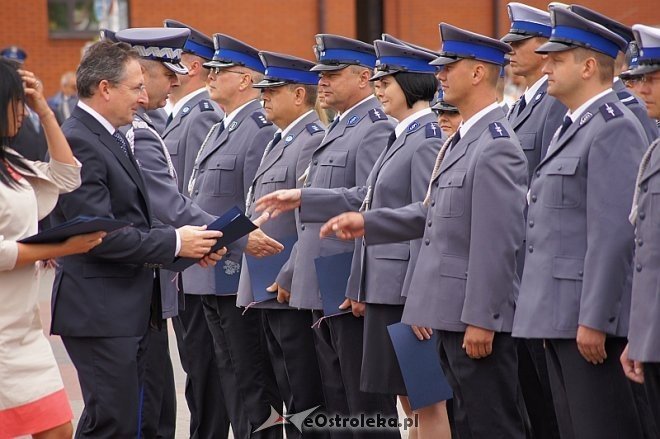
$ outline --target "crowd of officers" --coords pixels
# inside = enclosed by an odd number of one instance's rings
[[[519,3],[508,4],[511,29],[500,41],[444,23],[440,24],[442,47],[439,53],[386,36],[370,44],[330,34],[316,35],[315,63],[289,55],[262,51],[223,33],[209,37],[183,23],[167,19],[164,27],[102,32],[102,40],[89,48],[77,71],[79,101],[62,127],[82,168],[82,188],[61,197],[52,219],[55,224],[82,214],[129,220],[134,225],[109,236],[90,254],[60,258],[54,289],[52,332],[61,335],[79,375],[85,406],[75,437],[174,437],[176,403],[165,321],[171,317],[186,378],[186,401],[191,413],[191,438],[227,438],[230,425],[235,438],[283,437],[282,425],[260,429],[277,412],[298,413],[318,406],[328,414],[397,416],[397,395],[407,416],[420,419],[409,437],[478,439],[517,438],[608,439],[660,438],[660,227],[660,156],[656,152],[660,112],[660,30],[642,25],[627,26],[582,6],[551,6],[548,13]],[[413,411],[386,326],[403,321],[421,342],[435,342],[444,373],[454,397]],[[193,237],[180,227],[207,225],[235,205],[261,227],[230,246],[215,268],[197,264],[178,274],[166,268]],[[335,315],[324,315],[317,260],[345,253],[353,254],[350,271],[333,273],[348,278],[345,299]],[[400,437],[398,427],[373,430],[297,429],[289,422],[286,437]],[[506,64],[527,88],[509,110],[498,102],[497,83]],[[255,298],[256,262],[266,263],[280,264],[265,299]]]

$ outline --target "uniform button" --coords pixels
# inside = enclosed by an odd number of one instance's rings
[[[637,240],[637,244],[640,248],[643,244],[643,240],[640,238],[638,238]]]
[[[431,204],[432,207],[436,206],[435,205],[435,200],[432,200],[430,204]]]
[[[304,187],[310,187],[311,185],[312,184],[308,182],[304,184]]]
[[[202,169],[200,170],[199,171],[200,174],[204,173],[205,169]]]
[[[247,218],[251,218],[252,217],[252,213],[248,213],[246,214]]]
[[[428,239],[425,239],[425,245],[428,245],[426,246],[430,245],[430,239],[426,238]]]
[[[301,230],[305,230],[305,225],[303,225],[305,224],[301,225]]]
[[[536,177],[540,177],[540,171],[537,170],[535,173]]]
[[[270,181],[273,181],[274,180],[274,176],[271,176],[270,179]]]
[[[641,272],[642,270],[642,266],[641,264],[637,264],[636,267],[637,272]]]
[[[528,222],[530,228],[533,228],[534,226],[534,222],[533,220],[529,220],[529,224]]]
[[[583,275],[583,271],[581,270],[579,271],[578,272],[578,276],[582,277]]]
[[[535,195],[531,195],[531,201],[534,203],[538,202],[537,201],[537,196]]]
[[[647,184],[643,184],[641,188],[643,192],[648,192],[648,186]]]
[[[334,160],[331,158],[330,160],[329,158],[329,163],[333,163]]]
[[[427,224],[429,228],[430,227],[432,226],[432,222],[430,219]]]
[[[639,212],[638,217],[639,215],[640,220],[644,220],[645,218],[645,212]]]
[[[529,253],[533,253],[534,249],[533,245],[529,245],[528,248]]]
[[[194,193],[196,195],[200,194],[199,193],[199,190],[195,190]]]
[[[435,182],[435,186],[438,187],[439,187],[439,182],[437,179]]]
[[[615,317],[611,317],[607,320],[611,323],[613,323],[616,319]]]
[[[493,315],[494,320],[495,319],[499,319],[500,315],[501,314],[497,313]]]
[[[313,160],[313,165],[316,165],[314,166],[318,165],[318,160],[316,159]]]

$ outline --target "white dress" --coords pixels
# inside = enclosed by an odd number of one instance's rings
[[[22,175],[16,188],[0,183],[0,439],[39,432],[63,424],[72,418],[71,410],[51,347],[44,334],[39,315],[38,298],[39,269],[36,263],[14,269],[17,256],[17,240],[37,233],[37,222],[53,209],[59,193],[72,191],[80,185],[80,166],[73,166],[51,161],[50,163],[30,162],[33,168],[31,173],[20,171]]]

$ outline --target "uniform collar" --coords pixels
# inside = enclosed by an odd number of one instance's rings
[[[533,100],[538,91],[547,79],[547,75],[544,75],[539,79],[530,87],[528,87],[524,93],[526,104],[530,104]]]
[[[302,120],[314,111],[315,110],[311,109],[310,110],[306,112],[300,116],[295,120],[288,125],[285,129],[281,131],[282,133],[282,138],[286,138],[286,135],[290,132],[292,128],[296,126],[296,124]]]
[[[579,119],[582,114],[596,101],[609,93],[613,91],[611,87],[605,90],[589,99],[585,102],[573,112],[569,110],[566,115],[566,116],[570,117],[573,122]]]
[[[238,113],[246,107],[255,101],[256,101],[256,99],[252,99],[234,110],[230,113],[226,115],[223,121],[224,121],[224,125],[225,129],[229,126]]]
[[[471,117],[467,120],[462,122],[460,128],[459,126],[459,131],[461,138],[465,138],[466,135],[471,127],[472,127],[482,118],[487,114],[497,108],[500,108],[500,104],[497,102],[493,102],[493,103],[484,108]]]
[[[182,98],[172,107],[171,114],[173,118],[176,117],[179,112],[183,107],[187,103],[194,97],[206,91],[206,87],[202,87],[188,94]]]
[[[416,120],[428,114],[432,113],[432,111],[429,107],[414,113],[404,119],[396,125],[395,130],[395,134],[397,138],[401,136],[405,131],[408,126]]]
[[[339,115],[339,119],[340,121],[344,119],[346,115],[350,114],[355,108],[371,99],[375,99],[375,96],[374,96],[370,94],[370,95],[365,98],[350,108],[343,112]]]

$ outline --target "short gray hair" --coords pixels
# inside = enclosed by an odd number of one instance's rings
[[[122,43],[113,43],[109,41],[101,41],[91,46],[85,54],[76,72],[78,95],[82,98],[89,98],[93,96],[97,89],[99,83],[104,80],[114,84],[119,83],[124,77],[126,65],[130,60],[139,60],[139,56],[128,44]]]

